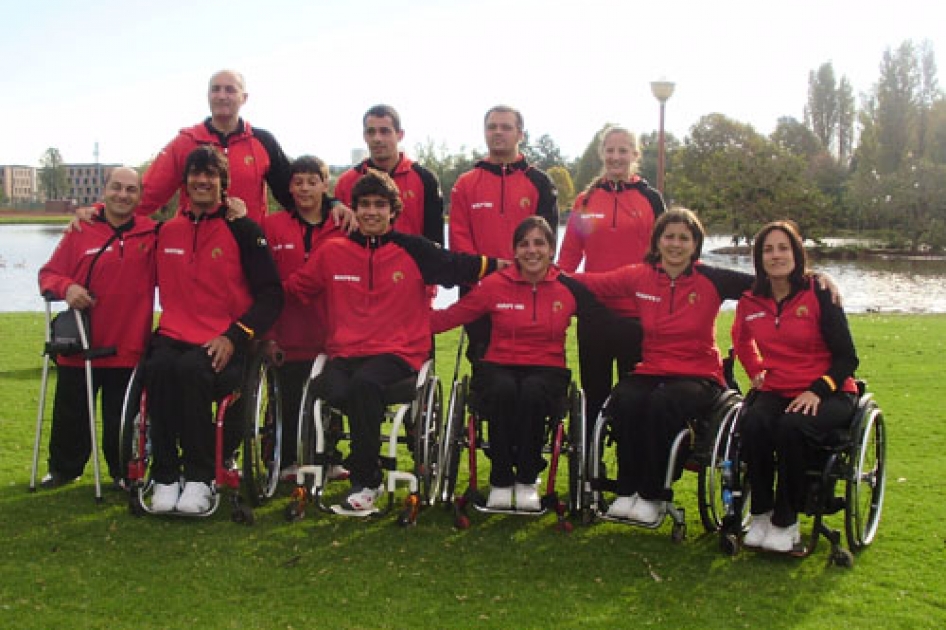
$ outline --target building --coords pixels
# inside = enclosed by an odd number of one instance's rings
[[[37,177],[37,168],[19,165],[0,165],[0,191],[7,204],[14,205],[21,204],[36,203],[39,199]]]
[[[110,173],[121,164],[97,164],[63,164],[67,171],[68,189],[67,198],[73,200],[80,206],[86,206],[102,200],[104,192],[104,185]]]

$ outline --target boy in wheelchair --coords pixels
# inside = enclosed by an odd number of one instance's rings
[[[324,293],[328,313],[326,347],[329,363],[314,385],[320,396],[348,412],[351,438],[350,453],[345,465],[350,471],[351,490],[341,506],[344,510],[360,513],[372,510],[381,494],[382,471],[379,459],[381,424],[385,415],[384,390],[416,373],[431,353],[429,285],[452,286],[459,283],[472,283],[496,268],[496,261],[485,257],[449,252],[425,238],[398,232],[392,227],[403,206],[397,186],[387,174],[371,169],[355,183],[351,193],[358,229],[347,238],[332,239],[321,246],[303,267],[284,281],[285,292],[305,303]]]
[[[153,512],[204,513],[211,507],[215,451],[214,426],[211,420],[212,403],[239,387],[248,342],[267,331],[282,309],[283,297],[279,276],[260,228],[246,216],[231,222],[225,220],[227,205],[225,195],[229,174],[227,158],[211,146],[201,146],[190,153],[185,164],[184,184],[191,204],[161,228],[157,242],[157,280],[163,312],[145,364],[145,381],[149,396],[153,455],[152,476],[155,483],[151,506]]]

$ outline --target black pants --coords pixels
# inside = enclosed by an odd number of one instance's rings
[[[566,395],[570,379],[570,370],[553,367],[500,365],[481,361],[478,367],[478,386],[488,425],[491,465],[490,484],[499,487],[509,487],[515,483],[534,484],[545,464],[542,454],[547,418],[560,410],[562,401]]]
[[[73,478],[81,475],[91,455],[91,441],[85,373],[84,367],[59,367],[56,388],[49,448],[48,469],[66,478]],[[101,446],[104,453],[108,471],[112,478],[120,478],[124,476],[120,469],[119,442],[121,415],[125,391],[133,368],[93,368],[93,397],[101,391],[102,435]]]
[[[182,473],[186,481],[210,482],[214,479],[215,441],[213,403],[238,389],[243,379],[244,357],[236,351],[221,374],[215,373],[206,349],[158,335],[153,338],[145,369],[145,379],[151,423],[151,436],[153,453],[152,476],[156,482],[166,484],[178,481]],[[237,448],[242,432],[242,396],[229,410],[226,419],[225,454]]]
[[[394,355],[385,354],[367,357],[347,358],[335,358],[328,362],[323,373],[317,378],[315,384],[317,395],[348,415],[351,435],[350,452],[346,465],[350,472],[352,485],[373,488],[380,486],[382,479],[379,455],[381,445],[380,432],[385,410],[384,397],[385,388],[404,379],[410,378],[415,372],[405,361]]]
[[[602,406],[612,391],[615,365],[620,378],[630,374],[641,358],[641,345],[643,333],[639,318],[614,317],[608,319],[606,326],[597,321],[592,324],[582,318],[578,319],[577,334],[581,384],[585,394],[587,419],[586,430],[590,436]]]
[[[302,360],[298,361],[286,362],[277,369],[279,375],[282,398],[282,453],[281,466],[286,467],[297,463],[297,455],[298,425],[302,393],[305,384],[312,367],[313,360]]]
[[[796,523],[798,512],[802,511],[807,494],[806,471],[812,447],[823,445],[840,429],[847,428],[850,424],[855,404],[852,394],[836,393],[821,400],[817,415],[813,416],[797,413],[785,413],[785,409],[792,399],[770,392],[760,392],[742,418],[742,455],[747,465],[747,476],[751,489],[751,510],[755,515],[773,510],[772,523],[781,528]]]
[[[672,490],[664,488],[670,451],[674,438],[692,419],[706,415],[723,388],[713,380],[688,377],[634,375],[622,378],[615,389],[611,404],[615,412],[618,464],[618,494],[628,496],[637,493],[646,500],[672,500]]]

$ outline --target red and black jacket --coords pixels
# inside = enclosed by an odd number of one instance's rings
[[[584,271],[591,272],[608,271],[625,265],[642,263],[649,248],[650,237],[655,220],[667,209],[659,192],[635,174],[629,181],[612,182],[601,178],[592,188],[576,197],[559,254],[558,263],[565,272],[575,272],[584,260]],[[622,316],[637,317],[637,310],[633,299],[626,298],[610,301],[607,305]]]
[[[391,354],[399,357],[417,370],[430,355],[431,346],[429,297],[424,285],[433,284],[451,286],[461,283],[475,283],[486,273],[495,269],[495,260],[450,252],[422,237],[391,231],[380,237],[366,237],[357,232],[344,239],[330,239],[321,246],[303,267],[283,282],[287,293],[305,303],[323,294],[328,306],[326,350],[330,357],[355,357]]]
[[[489,316],[491,323],[490,341],[484,359],[490,362],[505,365],[525,365],[566,367],[565,350],[566,333],[573,315],[592,316],[597,313],[603,314],[604,308],[584,286],[560,272],[554,266],[549,269],[544,279],[534,284],[523,277],[514,265],[485,278],[469,293],[447,309],[434,311],[431,321],[432,333],[439,333],[473,321],[484,315]]]
[[[116,347],[117,355],[92,360],[95,367],[133,367],[138,363],[146,347],[151,332],[155,281],[155,237],[156,223],[147,217],[135,217],[117,229],[107,222],[100,207],[89,224],[81,232],[73,230],[65,234],[50,259],[39,271],[39,284],[41,293],[51,292],[56,298],[64,298],[68,287],[73,284],[85,286],[92,260],[102,251],[92,268],[92,274],[86,289],[94,296],[95,304],[90,310],[93,348]],[[81,356],[59,356],[56,363],[65,366],[81,366],[85,362]],[[114,237],[105,250],[101,248]]]
[[[151,215],[170,200],[176,190],[180,190],[180,209],[190,205],[183,184],[185,163],[188,156],[197,146],[214,145],[228,157],[229,175],[228,195],[242,200],[247,204],[247,216],[259,224],[268,211],[266,188],[267,183],[282,207],[288,207],[293,203],[289,193],[290,163],[277,141],[269,132],[253,127],[241,119],[237,130],[228,135],[223,135],[212,126],[208,117],[203,123],[182,130],[157,156],[144,175],[142,199],[135,212],[140,215]]]
[[[444,238],[443,200],[439,183],[434,173],[401,153],[399,161],[389,174],[398,187],[404,208],[396,220],[396,230],[402,233],[421,235],[443,246]],[[351,192],[354,184],[367,172],[368,168],[379,169],[370,159],[366,159],[341,175],[336,184],[334,196],[350,208],[352,203]]]
[[[681,376],[712,379],[725,386],[720,355],[715,338],[716,319],[722,302],[729,299],[736,300],[751,284],[754,276],[741,272],[708,266],[698,261],[676,278],[672,280],[659,265],[643,264],[625,266],[608,272],[578,274],[574,277],[584,284],[603,302],[616,297],[633,297],[637,304],[644,335],[642,345],[642,360],[634,369],[635,374],[667,376]]]
[[[164,224],[159,232],[156,251],[157,281],[162,309],[158,332],[167,337],[195,345],[201,345],[220,335],[226,335],[237,348],[243,348],[250,339],[263,335],[275,322],[283,306],[283,295],[278,273],[261,228],[247,217],[231,221],[225,220],[225,207],[221,206],[216,212],[197,216],[188,209]]]
[[[751,379],[765,372],[762,389],[791,398],[810,390],[821,398],[837,391],[857,393],[853,375],[859,363],[844,311],[832,302],[830,293],[815,286],[814,281],[808,281],[804,289],[794,292],[780,302],[771,297],[747,292],[740,298],[732,330],[733,343],[738,357]]]
[[[538,215],[546,219],[554,231],[558,225],[557,193],[551,179],[543,172],[529,165],[521,155],[515,163],[497,164],[483,160],[479,161],[473,169],[461,175],[454,186],[451,197],[449,235],[450,250],[472,253],[478,253],[497,258],[513,259],[512,235],[519,223],[528,216]]]
[[[285,279],[302,266],[326,240],[346,236],[330,218],[331,201],[326,197],[322,207],[322,216],[327,218],[318,224],[311,224],[295,210],[285,210],[266,216],[263,225],[263,229],[281,279]],[[327,316],[325,301],[319,298],[307,305],[287,295],[282,313],[268,335],[277,340],[289,361],[310,360],[325,350],[325,324]]]

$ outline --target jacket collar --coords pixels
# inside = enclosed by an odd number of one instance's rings
[[[484,159],[476,162],[475,167],[483,169],[496,175],[501,175],[513,171],[527,171],[532,168],[526,161],[523,155],[519,154],[514,162],[503,164],[494,163]]]

